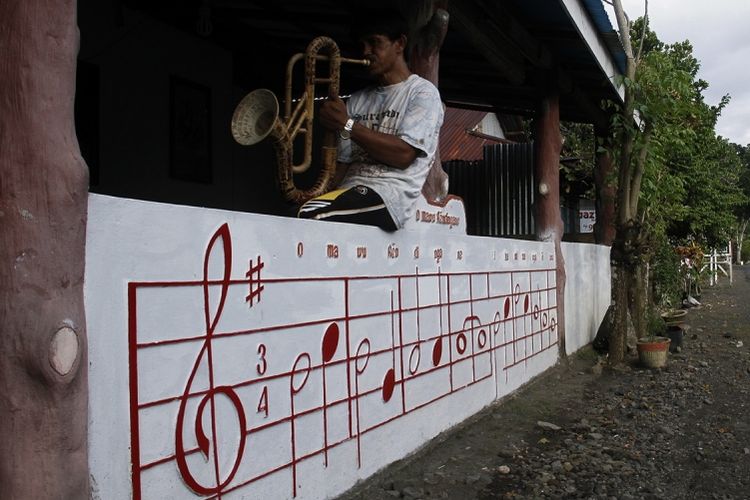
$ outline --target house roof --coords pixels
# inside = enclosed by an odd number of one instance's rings
[[[502,141],[498,138],[493,139],[488,136],[474,134],[470,133],[483,119],[487,113],[482,111],[462,109],[447,107],[445,113],[444,123],[440,132],[439,148],[441,161],[461,160],[472,161],[483,159],[483,147],[488,144],[495,144]]]
[[[614,32],[599,0],[452,0],[446,4],[450,17],[449,28],[440,55],[439,89],[444,100],[449,106],[529,116],[535,116],[546,88],[559,88],[561,119],[591,123],[602,123],[607,120],[600,108],[601,99],[621,99],[613,77],[619,72],[622,49],[611,39]],[[121,0],[127,7],[144,10],[170,24],[194,34],[200,13],[208,5],[212,30],[206,37],[232,51],[235,63],[235,83],[249,90],[260,86],[281,90],[286,63],[292,54],[303,51],[309,41],[320,35],[330,36],[340,44],[344,55],[356,56],[356,48],[349,40],[349,27],[354,2],[330,0],[216,0],[207,3],[201,0]],[[344,92],[361,87],[367,79],[363,71],[345,65],[342,70],[342,88]],[[381,0],[382,4],[396,4],[395,0]]]

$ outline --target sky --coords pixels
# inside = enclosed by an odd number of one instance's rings
[[[731,101],[723,111],[717,123],[716,132],[732,142],[744,145],[750,144],[750,0],[648,0],[650,26],[662,42],[669,43],[688,40],[692,43],[694,56],[700,61],[701,67],[698,77],[708,82],[709,87],[704,93],[707,102],[715,106],[725,94],[731,95]],[[644,14],[644,0],[622,0],[623,6],[630,19],[636,19]],[[612,25],[616,28],[616,21],[612,8],[605,4]]]

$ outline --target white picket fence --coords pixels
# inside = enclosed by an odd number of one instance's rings
[[[718,283],[719,273],[720,272],[729,279],[730,285],[733,283],[732,266],[732,258],[731,247],[728,247],[720,252],[715,249],[713,249],[709,255],[709,261],[702,270],[708,267],[709,271],[709,285],[714,286]]]
[[[731,248],[727,247],[719,251],[714,248],[704,258],[705,263],[701,266],[699,274],[703,276],[708,275],[708,285],[713,287],[718,283],[719,275],[722,274],[729,279],[730,287],[733,282],[732,265],[732,255]],[[685,291],[689,296],[698,297],[701,295],[701,284],[705,285],[702,279],[689,272],[685,274],[683,286]],[[683,259],[681,266],[691,268],[691,263],[690,259]]]

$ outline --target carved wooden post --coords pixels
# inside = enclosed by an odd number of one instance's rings
[[[565,349],[564,306],[564,289],[566,280],[564,262],[561,250],[561,243],[564,230],[560,209],[559,182],[559,164],[562,145],[562,136],[560,132],[559,99],[557,93],[549,92],[547,96],[542,100],[540,113],[535,122],[534,132],[535,148],[535,172],[536,186],[535,221],[537,238],[542,241],[551,241],[555,242],[557,291],[559,353],[563,358],[566,354]]]
[[[0,1],[0,199],[0,316],[2,323],[0,338],[0,497],[10,499],[83,499],[89,497],[87,446],[87,352],[83,295],[84,258],[88,173],[80,154],[74,128],[73,110],[78,36],[75,0],[4,0]]]
[[[439,58],[439,52],[448,29],[449,15],[445,9],[447,1],[424,0],[420,2],[412,2],[404,3],[403,14],[412,26],[416,26],[415,33],[409,41],[409,65],[411,71],[428,80],[438,88]],[[440,200],[448,194],[448,176],[443,170],[438,149],[422,190],[427,199]]]
[[[596,167],[594,173],[596,196],[596,222],[594,228],[595,243],[611,246],[615,236],[615,201],[616,195],[614,169],[612,158],[608,151],[596,151]],[[606,130],[596,128],[595,133],[597,138],[605,138],[609,135]]]

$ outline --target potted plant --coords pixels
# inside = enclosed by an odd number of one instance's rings
[[[671,309],[666,311],[661,314],[661,317],[667,327],[668,326],[682,324],[686,315],[688,311],[685,309]]]
[[[667,357],[671,340],[665,336],[666,332],[666,324],[654,314],[650,314],[647,325],[648,331],[647,335],[638,339],[636,343],[640,363],[647,368],[660,368],[665,366],[667,361]]]
[[[670,351],[674,352],[677,348],[682,346],[686,325],[684,319],[688,311],[684,309],[679,310],[670,310],[661,314],[661,317],[664,322],[666,329],[666,335],[671,340]]]
[[[683,278],[684,293],[689,297],[699,298],[701,295],[701,283],[705,277],[707,268],[703,266],[704,253],[701,247],[696,242],[692,241],[683,246],[678,246],[674,249],[680,259],[680,272]]]

